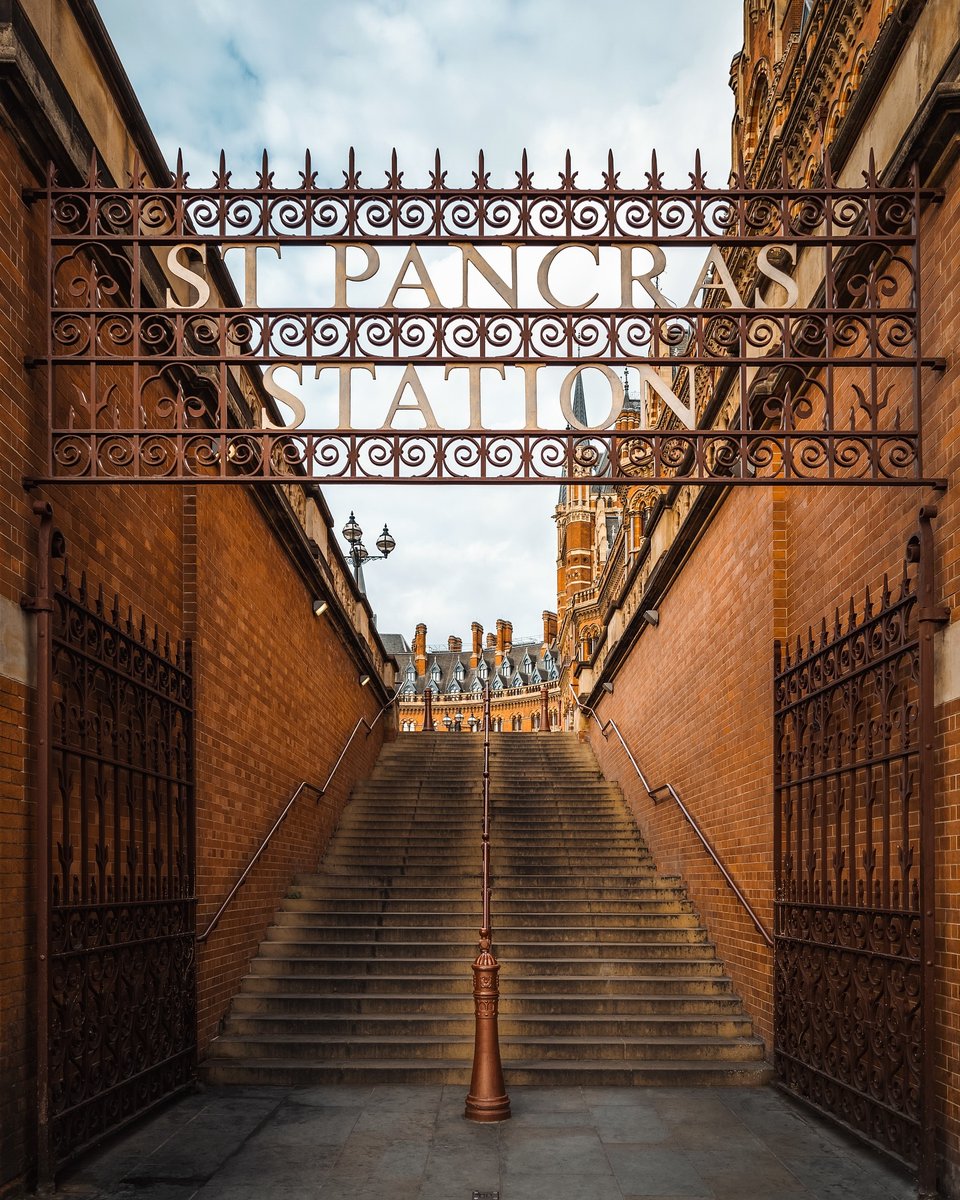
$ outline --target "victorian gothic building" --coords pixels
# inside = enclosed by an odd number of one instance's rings
[[[556,613],[544,611],[542,639],[514,642],[512,622],[500,618],[496,623],[496,631],[485,634],[481,623],[472,622],[470,648],[465,652],[462,638],[450,635],[446,649],[428,648],[426,624],[418,624],[411,646],[399,635],[389,635],[386,642],[400,665],[400,732],[420,731],[431,718],[436,730],[477,731],[481,728],[485,687],[490,686],[492,729],[505,732],[545,732],[559,724],[558,695],[559,668]],[[425,694],[430,693],[430,718],[426,713]]]

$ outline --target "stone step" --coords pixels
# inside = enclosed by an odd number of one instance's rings
[[[461,1037],[425,1033],[402,1035],[383,1032],[376,1036],[309,1034],[290,1035],[261,1033],[248,1036],[223,1033],[214,1041],[217,1057],[245,1059],[257,1054],[267,1054],[272,1058],[287,1058],[320,1062],[331,1059],[376,1060],[382,1057],[399,1058],[406,1053],[417,1059],[472,1060],[474,1048],[473,1030]],[[732,1037],[560,1037],[544,1038],[501,1035],[500,1044],[503,1063],[528,1060],[577,1062],[582,1056],[597,1061],[671,1061],[679,1058],[690,1061],[757,1061],[763,1058],[763,1044],[760,1039]]]
[[[472,1065],[455,1060],[426,1062],[381,1059],[375,1063],[343,1059],[320,1064],[252,1056],[244,1060],[209,1060],[204,1075],[211,1085],[247,1085],[299,1087],[338,1084],[361,1086],[380,1085],[408,1086],[445,1084],[469,1087]],[[659,1087],[760,1086],[770,1081],[771,1069],[764,1063],[679,1062],[627,1063],[593,1062],[581,1059],[575,1064],[548,1062],[505,1063],[506,1086],[582,1086]]]
[[[382,953],[352,956],[348,953],[320,954],[312,947],[299,954],[297,945],[266,941],[261,943],[258,955],[251,965],[251,971],[278,974],[388,975],[413,968],[424,977],[456,975],[467,970],[476,953],[472,945],[463,946],[461,953],[439,954],[431,945],[419,949],[430,952],[418,955],[385,945]],[[514,977],[535,976],[623,977],[635,971],[642,976],[653,976],[662,973],[671,977],[711,978],[722,975],[722,964],[711,958],[681,957],[677,954],[656,955],[646,948],[646,954],[626,957],[570,955],[546,958],[519,957],[501,960],[501,966]],[[700,948],[690,947],[691,953]]]
[[[739,998],[731,994],[700,995],[670,994],[647,996],[626,996],[574,993],[569,995],[511,993],[501,999],[501,1019],[507,1019],[512,1012],[530,1020],[538,1016],[599,1018],[604,1016],[635,1017],[649,1016],[666,1019],[743,1020]],[[473,1016],[473,1001],[466,984],[459,994],[408,992],[403,991],[339,993],[243,991],[234,998],[232,1014],[317,1016],[324,1013],[369,1015],[448,1014]]]
[[[339,876],[329,875],[323,883],[313,884],[294,883],[286,899],[321,900],[326,901],[339,897],[346,899],[361,899],[380,893],[395,900],[414,900],[418,903],[435,903],[448,897],[473,903],[480,890],[480,877],[460,877],[459,882],[442,883],[426,880],[417,881],[392,875],[381,877],[362,876],[348,874]],[[493,892],[499,906],[525,897],[534,903],[564,903],[573,904],[634,901],[671,903],[680,902],[684,894],[679,885],[665,885],[662,879],[620,877],[617,883],[596,886],[543,884],[524,886],[505,882],[502,876],[494,879]]]
[[[387,917],[381,922],[369,924],[370,914],[361,914],[362,920],[330,924],[302,919],[303,915],[280,912],[275,925],[268,930],[268,939],[281,940],[292,937],[302,940],[324,942],[386,940],[409,941],[419,937],[447,940],[471,940],[476,934],[477,924],[462,925],[459,914],[444,923],[435,919],[419,924],[410,924],[408,915],[397,918]],[[547,926],[539,922],[511,923],[498,922],[496,932],[498,946],[517,942],[535,932],[541,941],[552,943],[564,943],[590,940],[603,943],[623,940],[640,941],[687,940],[706,941],[706,931],[695,924],[692,915],[685,918],[690,924],[662,923],[637,926],[634,918],[623,918],[618,924],[608,923],[605,914],[601,925],[595,918],[589,922]]]
[[[546,936],[534,940],[511,935],[507,930],[499,930],[494,941],[498,957],[505,961],[525,961],[556,957],[561,946],[564,954],[574,953],[579,957],[603,957],[613,952],[623,960],[634,957],[663,958],[682,956],[693,959],[712,957],[716,950],[702,931],[662,930],[659,936],[637,936],[624,941],[622,929],[615,929],[604,935],[591,930],[580,931],[580,936]],[[291,955],[311,955],[320,947],[346,957],[378,956],[386,953],[407,954],[414,958],[429,955],[441,943],[445,949],[471,948],[477,941],[477,928],[421,929],[403,928],[391,931],[374,926],[366,936],[335,937],[322,931],[276,925],[269,928],[262,946],[283,945]]]
[[[295,973],[275,969],[276,965],[256,958],[242,984],[244,994],[282,993],[287,994],[351,994],[401,992],[414,996],[471,996],[472,974],[469,962],[459,961],[447,971],[435,974],[391,972],[363,975],[351,971],[319,973],[303,969]],[[511,996],[540,995],[550,1000],[559,995],[581,995],[592,999],[607,997],[643,999],[680,995],[697,999],[732,996],[732,981],[724,975],[678,976],[666,970],[656,975],[635,973],[605,976],[568,974],[547,976],[526,973],[515,967],[508,977],[501,977],[501,996],[505,1004]]]
[[[377,1014],[368,1012],[343,1014],[243,1013],[235,1009],[224,1032],[225,1036],[240,1038],[279,1036],[295,1038],[368,1038],[384,1040],[396,1036],[422,1036],[472,1039],[475,1031],[475,1016],[465,1004],[460,1013],[434,1014],[393,1012]],[[605,1016],[572,1014],[512,1017],[502,1012],[499,1019],[499,1033],[506,1039],[557,1039],[559,1045],[569,1046],[571,1039],[726,1039],[731,1038],[752,1040],[752,1023],[744,1016],[664,1015],[615,1015]]]
[[[535,904],[516,899],[506,899],[498,895],[496,909],[497,924],[506,921],[530,925],[549,921],[587,923],[602,915],[609,922],[635,921],[638,925],[659,920],[689,920],[694,917],[691,902],[674,899],[662,901],[633,897],[609,901],[568,899],[555,901],[547,907],[542,901]],[[329,897],[317,899],[294,897],[284,898],[280,912],[290,915],[295,913],[306,919],[313,917],[334,919],[371,918],[379,914],[395,919],[406,916],[422,917],[429,922],[475,916],[478,910],[478,894],[472,890],[445,900],[446,907],[440,910],[434,897],[415,897],[399,900],[389,895],[381,897]]]
[[[667,947],[689,944],[712,947],[707,941],[707,931],[701,928],[678,929],[674,926],[649,926],[645,929],[633,929],[629,926],[617,925],[598,930],[593,926],[555,926],[551,928],[531,929],[526,926],[497,925],[497,946],[500,954],[515,956],[522,953],[552,954],[557,946],[585,946],[593,944],[601,950],[611,946],[653,946],[664,942]],[[307,925],[279,923],[266,930],[266,941],[301,944],[308,947],[347,943],[363,946],[376,942],[377,946],[412,946],[423,943],[454,942],[469,945],[476,941],[476,925]]]

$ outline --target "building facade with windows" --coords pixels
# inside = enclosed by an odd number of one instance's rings
[[[428,647],[426,624],[418,624],[411,645],[397,635],[388,635],[386,642],[400,666],[399,725],[401,733],[422,731],[430,717],[436,731],[469,732],[482,730],[484,689],[489,685],[491,696],[491,728],[498,732],[545,732],[559,727],[559,669],[556,613],[543,612],[543,638],[514,642],[512,622],[502,619],[496,621],[496,631],[485,634],[480,622],[472,622],[470,648],[465,650],[462,637],[450,635],[445,648]],[[428,719],[425,696],[430,693],[430,715]]]

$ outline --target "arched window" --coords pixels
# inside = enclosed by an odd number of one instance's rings
[[[539,712],[534,712],[532,719],[532,726],[534,731],[540,731],[541,727],[541,718]]]

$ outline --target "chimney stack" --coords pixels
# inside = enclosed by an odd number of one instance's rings
[[[496,625],[496,667],[500,666],[505,656],[510,654],[512,647],[512,623],[503,619],[498,619]]]
[[[543,640],[544,646],[551,646],[556,642],[558,631],[558,617],[556,613],[545,609],[542,614],[543,624]]]
[[[492,649],[496,647],[496,635],[492,632],[488,632],[486,636],[486,649]]]
[[[460,653],[462,650],[462,639],[451,634],[448,638],[448,650],[452,653]]]
[[[472,646],[470,664],[471,669],[474,670],[478,667],[482,653],[483,627],[477,622],[473,622],[471,626],[472,642]]]
[[[427,627],[423,622],[417,625],[413,640],[413,650],[415,667],[418,676],[422,676],[426,674],[426,667],[427,663],[426,654],[426,645]]]

